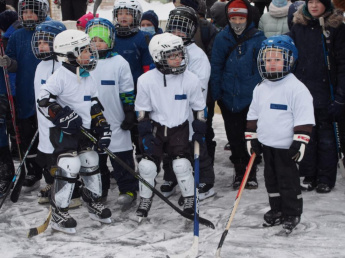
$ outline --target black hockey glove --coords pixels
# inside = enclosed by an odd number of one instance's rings
[[[154,151],[154,146],[159,144],[159,140],[155,137],[153,136],[152,131],[152,125],[150,120],[148,119],[147,119],[140,121],[138,124],[138,128],[139,136],[141,137],[142,145],[143,143],[144,152],[149,155],[153,155]]]
[[[306,146],[308,143],[310,139],[309,133],[305,132],[295,132],[294,134],[293,141],[288,151],[289,156],[297,163],[301,162],[304,156]]]
[[[136,119],[136,114],[135,114],[133,105],[126,105],[124,104],[125,119],[123,121],[121,125],[121,129],[124,130],[131,130],[134,126],[137,120]]]
[[[60,128],[64,133],[69,134],[76,134],[82,124],[82,118],[67,106],[66,106],[62,109],[57,113],[52,121],[54,125]]]
[[[207,126],[206,122],[201,121],[197,119],[193,119],[195,120],[192,123],[192,127],[194,132],[192,138],[193,143],[195,141],[196,141],[200,144],[203,144],[205,141],[205,135],[207,130]]]
[[[8,100],[6,96],[7,95],[0,95],[0,125],[5,123],[6,121],[6,115],[8,111]]]
[[[111,131],[110,126],[107,122],[103,121],[100,126],[98,126],[93,129],[95,134],[98,135],[97,146],[96,146],[98,150],[99,151],[103,152],[105,147],[106,149],[110,144],[111,140],[112,130]]]
[[[258,157],[261,153],[262,155],[262,146],[260,142],[258,141],[257,134],[256,132],[248,130],[248,131],[245,132],[245,137],[247,149],[247,151],[250,157],[254,152]]]

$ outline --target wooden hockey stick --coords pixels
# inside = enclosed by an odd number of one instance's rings
[[[253,153],[250,159],[244,176],[241,183],[240,187],[236,196],[234,204],[231,211],[230,217],[228,221],[225,229],[221,237],[216,253],[216,258],[220,258],[221,257],[220,254],[222,246],[227,235],[229,229],[231,225],[231,223],[233,219],[242,194],[252,167],[255,159],[256,155],[257,154]]]
[[[28,233],[28,238],[30,238],[44,232],[47,228],[49,224],[51,218],[52,212],[51,206],[49,212],[49,213],[47,218],[42,225],[39,226],[34,228],[30,228],[30,229]]]

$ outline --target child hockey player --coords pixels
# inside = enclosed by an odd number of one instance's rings
[[[178,7],[170,12],[168,21],[166,27],[166,31],[182,38],[188,57],[187,69],[198,77],[203,94],[204,100],[206,101],[208,89],[208,84],[211,70],[210,63],[204,51],[195,44],[193,39],[198,27],[198,16],[194,9],[186,6],[187,7]],[[204,141],[200,146],[200,180],[199,199],[202,200],[212,196],[216,193],[213,188],[215,177],[212,161],[208,154],[206,144]],[[174,193],[177,182],[171,166],[171,157],[168,157],[168,159],[164,159],[163,166],[165,172],[164,177],[165,181],[161,188],[161,190],[165,196],[169,196]],[[190,136],[189,138],[191,141],[193,130],[191,125],[194,119],[192,110],[190,110],[189,120],[190,126]],[[194,150],[193,146],[191,144],[191,150]]]
[[[50,139],[53,146],[57,165],[51,199],[52,213],[52,228],[67,233],[75,233],[77,222],[68,214],[68,208],[78,173],[81,177],[84,184],[81,191],[83,200],[87,203],[88,210],[91,218],[106,223],[110,223],[111,211],[103,206],[100,202],[102,188],[98,165],[98,154],[90,148],[90,141],[79,130],[81,125],[95,133],[98,137],[97,148],[101,150],[110,145],[111,130],[102,113],[102,106],[97,97],[97,87],[93,78],[89,75],[89,71],[93,70],[97,64],[98,54],[88,35],[78,30],[66,30],[57,35],[54,41],[54,51],[62,63],[62,67],[56,70],[54,74],[50,76],[46,83],[41,86],[39,105],[40,110],[55,126],[50,129]]]
[[[46,20],[49,9],[49,5],[48,0],[19,0],[18,5],[18,10],[19,16],[22,22],[23,28],[16,30],[9,39],[6,51],[6,56],[2,58],[6,60],[5,65],[0,62],[0,66],[8,66],[8,72],[16,72],[16,105],[17,119],[21,140],[21,151],[25,152],[29,145],[37,129],[36,110],[34,87],[34,77],[36,68],[40,61],[34,57],[31,47],[31,40],[36,26]],[[37,148],[36,143],[31,150],[26,160],[27,175],[23,185],[23,191],[30,191],[38,188],[42,177],[42,169],[36,164],[35,159]]]
[[[95,44],[99,54],[99,59],[96,69],[91,73],[97,83],[99,98],[104,107],[104,115],[111,127],[112,133],[111,142],[109,149],[117,156],[128,164],[131,168],[135,168],[134,163],[132,142],[129,129],[133,127],[136,121],[134,109],[134,86],[132,76],[128,62],[122,57],[116,53],[112,51],[115,41],[115,27],[111,22],[102,18],[92,20],[87,23],[86,32]],[[136,197],[136,192],[138,189],[138,180],[115,161],[110,159],[114,170],[113,175],[117,183],[120,193],[117,203],[124,204],[131,203]],[[110,178],[107,166],[107,154],[100,154],[100,165],[103,187],[103,197],[107,196],[107,194],[110,184]]]
[[[291,37],[285,35],[270,37],[262,43],[258,58],[258,66],[260,74],[264,80],[254,88],[253,99],[247,117],[247,128],[245,134],[245,138],[247,142],[247,150],[250,155],[254,152],[259,156],[262,151],[265,163],[264,174],[266,187],[269,197],[270,210],[264,215],[264,219],[268,226],[282,223],[286,233],[290,233],[300,221],[303,203],[300,186],[299,173],[296,164],[300,162],[303,158],[306,146],[309,141],[312,128],[315,123],[313,107],[313,100],[307,88],[292,73],[298,57],[298,52]]]
[[[59,68],[61,67],[61,63],[57,61],[57,58],[53,50],[53,41],[57,34],[66,30],[65,25],[60,22],[51,20],[42,23],[36,26],[35,32],[32,38],[32,51],[37,59],[42,60],[39,64],[36,69],[34,84],[35,88],[35,98],[39,100],[41,85],[46,83],[47,79]],[[41,168],[47,184],[45,188],[41,189],[38,195],[40,197],[38,201],[40,204],[49,203],[49,197],[54,179],[50,173],[51,166],[55,165],[55,159],[53,154],[54,148],[49,139],[49,129],[55,125],[51,121],[47,120],[42,113],[36,112],[37,116],[39,135],[38,151],[37,152],[36,162]],[[81,205],[78,185],[74,190],[71,202],[69,207],[76,207]]]
[[[141,76],[138,81],[138,92],[135,103],[135,110],[137,111],[139,123],[138,128],[140,139],[144,154],[142,159],[139,163],[138,167],[140,175],[153,186],[157,175],[157,169],[160,163],[164,149],[173,160],[172,165],[183,196],[185,198],[184,211],[193,214],[194,192],[194,187],[191,162],[190,163],[191,151],[189,144],[189,128],[188,117],[191,108],[195,113],[196,118],[193,122],[193,139],[202,142],[206,131],[206,125],[204,115],[205,103],[202,93],[199,80],[196,75],[186,69],[187,63],[187,55],[181,38],[169,33],[165,33],[154,36],[149,44],[149,50],[157,68],[150,71]],[[152,202],[152,191],[143,184],[139,182],[140,203],[136,213],[139,219],[148,215]]]

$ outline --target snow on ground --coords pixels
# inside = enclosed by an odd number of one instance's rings
[[[42,224],[46,218],[49,209],[49,205],[38,205],[37,200],[37,192],[22,194],[16,205],[7,200],[0,211],[0,258],[62,257],[133,258],[137,257],[150,258],[165,258],[167,254],[171,255],[185,251],[191,247],[193,239],[193,222],[188,221],[173,210],[156,196],[148,219],[138,225],[135,213],[139,201],[126,209],[121,208],[116,202],[118,195],[118,190],[114,182],[111,186],[110,195],[106,204],[111,210],[113,222],[109,225],[103,225],[90,219],[85,206],[69,211],[78,223],[76,235],[67,235],[63,233],[54,231],[49,227],[45,232],[31,239],[27,238],[28,229]],[[259,190],[245,190],[221,252],[223,258],[236,257],[273,258],[293,258],[297,257],[306,258],[336,258],[345,257],[345,204],[344,199],[345,181],[339,174],[336,186],[332,192],[324,195],[314,192],[303,192],[304,210],[301,222],[298,226],[297,230],[288,237],[274,236],[280,230],[280,226],[269,228],[262,228],[263,214],[269,209],[268,199],[263,180],[263,165],[260,165],[258,174]],[[237,191],[232,190],[233,167],[228,158],[230,152],[224,151],[223,146],[227,143],[222,119],[220,115],[216,113],[214,123],[217,145],[215,166],[216,180],[215,188],[217,195],[200,203],[200,216],[211,220],[215,226],[215,231],[200,225],[200,236],[199,253],[202,258],[214,257],[219,241],[227,222]],[[180,194],[178,190],[170,199],[176,205]],[[158,174],[158,190],[162,182],[162,174]],[[44,179],[40,184],[44,186]]]

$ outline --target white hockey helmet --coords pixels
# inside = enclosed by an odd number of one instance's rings
[[[129,35],[137,33],[139,30],[143,10],[139,1],[135,0],[117,0],[114,4],[113,15],[113,19],[116,30],[116,34],[119,36],[129,36]],[[126,10],[132,15],[133,19],[133,20],[131,24],[125,27],[120,25],[121,21],[118,19],[118,15],[119,11],[124,9]]]
[[[24,28],[30,29],[34,29],[36,25],[46,20],[49,10],[49,1],[47,0],[19,0],[18,5],[18,15],[20,18],[22,22]],[[24,15],[26,10],[32,10],[32,12],[36,14],[39,20],[35,20],[29,19],[24,20],[23,15]]]
[[[149,51],[156,66],[158,70],[165,74],[180,74],[184,72],[188,63],[186,51],[184,46],[182,38],[181,38],[170,33],[164,33],[160,34],[154,36],[151,40],[149,46]],[[173,53],[175,58],[178,54],[182,59],[180,67],[173,67],[169,66],[167,60]]]
[[[92,71],[96,66],[98,59],[98,53],[95,44],[91,41],[89,36],[82,31],[78,30],[67,30],[62,32],[55,37],[54,44],[54,51],[57,55],[59,61],[66,62],[76,66],[79,66],[87,71]],[[85,49],[89,51],[90,56],[86,55],[86,57],[84,58],[80,56]]]

